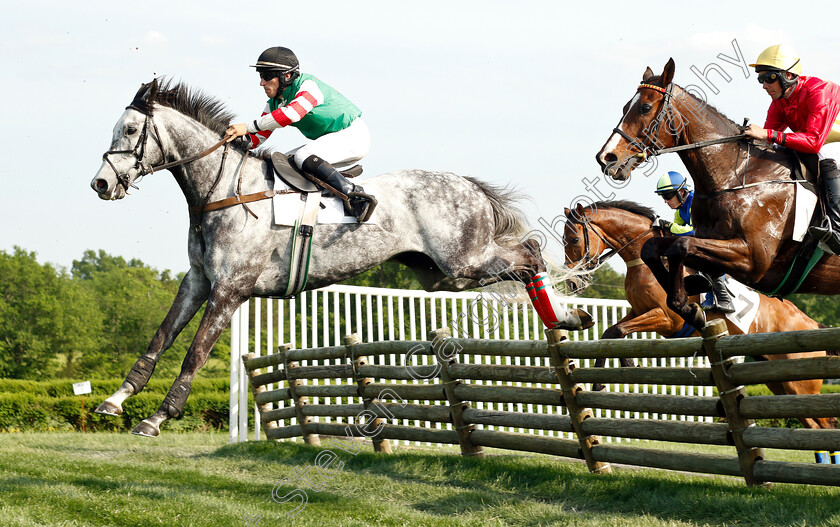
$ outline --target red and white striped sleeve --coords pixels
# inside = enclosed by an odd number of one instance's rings
[[[249,123],[249,131],[258,135],[263,131],[270,131],[299,121],[311,110],[324,102],[324,96],[316,82],[310,79],[303,82],[291,101],[287,104],[271,112],[264,112],[260,118],[253,123]],[[256,130],[251,130],[252,126]]]
[[[265,142],[273,131],[264,129],[259,131],[255,131],[255,124],[259,121],[255,121],[247,124],[247,128],[250,133],[249,137],[250,139],[250,144],[249,148],[253,149]],[[261,115],[261,119],[270,112],[270,107],[267,103]]]

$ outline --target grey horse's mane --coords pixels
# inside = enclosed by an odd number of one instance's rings
[[[596,210],[602,208],[617,208],[638,215],[645,217],[652,221],[657,218],[657,214],[650,208],[633,201],[623,200],[617,200],[615,201],[601,201],[593,203],[589,208]]]
[[[226,108],[224,103],[200,89],[193,88],[182,82],[177,82],[166,77],[159,79],[158,90],[152,101],[147,101],[141,98],[148,84],[144,84],[137,93],[131,105],[147,115],[151,112],[150,103],[156,103],[173,109],[195,120],[217,134],[221,137],[233,121],[235,114]],[[245,148],[242,143],[234,141],[230,145],[244,152]],[[267,158],[271,152],[264,152],[262,148],[257,154],[257,157]]]

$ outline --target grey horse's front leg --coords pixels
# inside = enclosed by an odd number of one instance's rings
[[[214,345],[222,332],[228,325],[235,310],[250,296],[230,286],[223,286],[217,283],[213,286],[204,315],[191,345],[184,360],[181,371],[157,412],[137,425],[132,431],[133,434],[154,437],[159,436],[161,424],[167,419],[180,417],[191,389],[191,384],[198,371],[205,363]]]
[[[146,385],[154,370],[159,356],[172,345],[177,336],[195,315],[208,296],[210,288],[210,283],[203,274],[192,269],[184,276],[173,304],[149,345],[145,354],[139,358],[118,390],[101,404],[94,412],[102,414],[117,416],[123,414],[122,404],[127,398],[140,392]]]

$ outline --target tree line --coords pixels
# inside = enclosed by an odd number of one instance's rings
[[[67,378],[124,376],[139,355],[145,351],[151,338],[171,305],[183,274],[173,277],[169,271],[159,272],[137,259],[129,260],[103,252],[85,251],[80,260],[74,260],[70,270],[36,262],[36,254],[16,246],[12,252],[0,251],[0,377],[22,379]],[[164,370],[177,371],[189,345],[190,337],[196,330],[200,314],[162,357],[158,367]],[[229,349],[228,339],[221,339],[217,348]]]
[[[124,377],[139,355],[144,353],[151,339],[167,312],[177,292],[183,273],[173,276],[169,270],[159,271],[140,261],[88,250],[67,269],[39,263],[35,253],[16,246],[12,252],[0,251],[0,378],[23,379]],[[411,272],[397,263],[387,263],[343,283],[353,285],[413,289],[421,288]],[[815,295],[794,295],[792,300],[813,318],[827,325],[834,325],[840,315],[840,297],[826,297]],[[624,298],[623,275],[604,265],[593,274],[592,285],[581,295],[590,298]],[[203,313],[203,307],[157,364],[159,369],[171,375],[178,371]],[[231,339],[227,328],[217,343],[204,370],[204,375],[226,375]]]

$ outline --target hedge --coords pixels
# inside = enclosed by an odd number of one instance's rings
[[[72,381],[29,381],[0,379],[0,432],[13,432],[27,430],[47,431],[62,430],[82,430],[81,396],[73,395]],[[141,421],[157,411],[171,385],[171,381],[151,381],[141,393],[126,400],[123,404],[123,414],[117,417],[101,415],[94,412],[95,408],[120,386],[121,380],[91,381],[92,393],[85,395],[85,429],[91,431],[129,431]],[[176,431],[227,430],[229,419],[229,381],[225,379],[204,379],[195,381],[181,418],[168,420],[163,426],[164,431]],[[253,415],[249,415],[249,424],[253,427]]]

